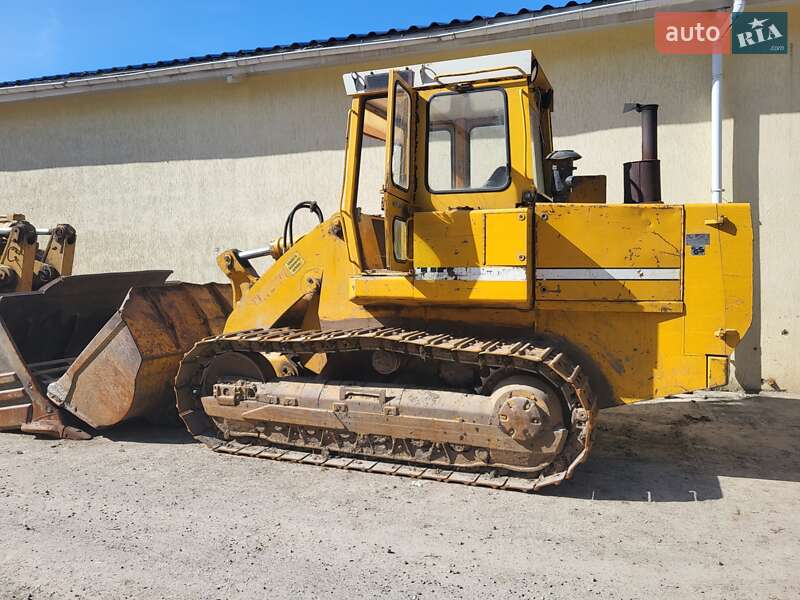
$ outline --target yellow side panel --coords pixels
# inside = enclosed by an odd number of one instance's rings
[[[454,210],[416,213],[414,219],[413,254],[415,267],[463,267],[487,265],[504,266],[526,265],[528,261],[530,238],[529,231],[530,221],[527,209],[487,210]]]
[[[462,281],[458,280],[438,281],[415,281],[411,276],[355,276],[350,278],[350,290],[349,297],[354,303],[367,305],[394,303],[398,304],[441,305],[454,305],[477,304],[489,306],[500,306],[524,308],[528,305],[528,286],[526,281]]]
[[[728,374],[729,368],[728,358],[723,356],[707,356],[707,389],[723,386],[728,383]]]
[[[413,303],[414,293],[414,284],[411,276],[395,275],[397,276],[350,276],[349,281],[349,299],[358,304],[386,303],[388,302],[406,304]]]
[[[613,402],[629,403],[706,387],[706,356],[688,357],[682,353],[683,321],[681,314],[669,313],[652,313],[611,312],[536,310],[536,332],[565,339],[591,357],[588,361],[609,384],[612,390]],[[609,400],[604,398],[600,401],[605,403]]]
[[[508,266],[524,265],[528,262],[530,247],[530,211],[523,210],[485,212],[486,257],[485,264]]]
[[[531,229],[532,210],[528,209],[496,209],[492,210],[452,210],[415,213],[413,228],[413,253],[414,276],[390,275],[365,275],[354,277],[351,282],[349,298],[358,304],[377,304],[391,302],[437,305],[473,305],[524,308],[530,307],[532,296],[532,279],[530,275],[530,260],[532,240]]]
[[[536,209],[536,297],[545,300],[592,301],[680,301],[682,297],[681,274],[682,260],[683,210],[682,206],[575,204],[537,204]]]
[[[718,228],[704,222],[717,220],[717,206],[712,204],[686,205],[685,243],[686,247],[684,277],[685,275],[685,299],[686,309],[684,350],[688,355],[725,354],[725,343],[716,333],[725,327],[724,291],[722,287],[721,268],[722,261],[721,248]]]
[[[643,205],[551,204],[536,204],[537,228],[537,267],[658,267],[665,268],[681,266],[682,228],[683,207],[652,204]]]
[[[582,301],[537,300],[535,318],[537,331],[566,339],[585,352],[612,388],[615,401],[629,402],[726,384],[729,354],[748,329],[752,307],[752,231],[749,206],[740,204],[712,205],[689,204],[684,207],[685,228],[678,241],[684,259],[683,276],[683,302],[605,302],[599,315],[598,302]],[[572,254],[573,261],[591,254],[596,264],[612,269],[597,253],[596,245],[606,243],[609,255],[619,260],[619,246],[632,248],[644,260],[631,263],[637,268],[658,268],[675,264],[673,255],[661,256],[653,252],[659,245],[648,238],[647,232],[666,235],[661,229],[668,220],[662,208],[619,206],[616,210],[639,212],[645,232],[630,231],[606,241],[588,240],[597,229],[598,213],[587,215],[585,236],[580,237],[576,228],[569,231],[582,251],[580,255]],[[666,283],[657,281],[633,281],[637,296],[653,293],[649,287]],[[571,293],[587,282],[552,281]],[[551,233],[551,240],[559,244],[557,233],[568,231],[563,228]],[[657,211],[658,219],[645,217],[646,210]],[[676,243],[674,232],[667,239],[671,245]],[[621,310],[612,310],[615,303]]]
[[[504,306],[520,308],[526,308],[529,304],[529,286],[527,281],[415,281],[415,298],[419,303],[452,304],[461,306],[472,303],[491,306]]]
[[[610,301],[676,301],[680,299],[681,291],[681,284],[679,280],[669,281],[639,281],[635,280],[611,281],[539,280],[536,284],[536,300],[593,301],[599,300]]]
[[[718,204],[718,216],[725,220],[719,227],[723,259],[722,266],[722,287],[725,293],[725,329],[727,333],[724,337],[728,353],[734,349],[751,325],[753,301],[753,237],[750,204]]]
[[[752,308],[752,232],[749,204],[728,204],[724,205],[686,205],[685,294],[687,312],[685,322],[685,353],[690,354],[729,354],[749,328]]]
[[[478,266],[484,264],[485,257],[484,248],[484,214],[480,211],[450,210],[438,212],[419,212],[414,215],[413,258],[415,266],[436,267],[457,267]]]
[[[684,303],[676,301],[651,301],[629,302],[603,301],[568,301],[556,300],[550,301],[537,299],[536,310],[541,311],[568,311],[596,313],[600,312],[621,313],[660,313],[665,314],[669,313],[684,314]]]

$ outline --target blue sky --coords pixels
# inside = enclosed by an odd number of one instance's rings
[[[246,0],[150,0],[110,2],[106,0],[0,0],[0,81],[131,64],[319,38],[420,24],[503,12],[515,12],[523,7],[537,8],[546,3],[542,0],[460,0],[456,2],[429,0],[403,0],[395,2],[345,0],[277,2]]]

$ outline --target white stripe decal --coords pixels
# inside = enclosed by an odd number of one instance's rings
[[[550,268],[536,270],[536,280],[660,280],[671,281],[680,280],[680,268]],[[421,267],[415,268],[415,279],[423,281],[526,281],[526,267],[504,267],[492,266],[490,267]]]
[[[536,280],[680,280],[680,268],[550,268],[536,270]]]
[[[504,267],[493,266],[489,267],[421,267],[415,268],[415,279],[422,281],[481,281],[514,282],[526,280],[526,267]]]

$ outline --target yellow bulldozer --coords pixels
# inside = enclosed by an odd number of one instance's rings
[[[206,302],[160,302],[158,323],[142,310],[111,318],[74,358],[64,350],[65,374],[47,384],[48,406],[98,428],[155,409],[174,385],[177,413],[193,436],[218,452],[529,492],[569,478],[590,451],[598,409],[727,384],[730,355],[750,324],[752,288],[752,231],[748,204],[662,204],[655,104],[629,104],[642,118],[642,159],[623,164],[623,203],[606,204],[605,176],[576,175],[577,152],[552,148],[553,89],[532,53],[524,51],[344,74],[345,91],[353,99],[347,117],[346,155],[340,210],[326,220],[315,201],[300,202],[289,215],[282,235],[264,249],[224,252],[217,261],[232,284],[228,305],[218,297],[213,320]],[[321,223],[296,240],[292,221],[299,210],[312,210]],[[225,328],[218,334],[201,339],[198,315]],[[276,262],[259,276],[250,260],[268,254]],[[103,421],[94,417],[115,402],[127,406]],[[141,369],[162,353],[171,356],[160,368]],[[161,299],[166,288],[158,282],[148,288],[151,299]],[[2,309],[11,294],[0,298],[0,316],[8,326],[10,313]],[[116,327],[118,348],[104,342]],[[131,402],[137,376],[143,391]],[[30,306],[30,297],[20,297],[20,312]],[[126,302],[140,295],[133,286]],[[173,352],[157,349],[156,338]],[[192,347],[180,360],[179,348]]]

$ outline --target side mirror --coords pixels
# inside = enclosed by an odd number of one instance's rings
[[[545,159],[551,166],[553,173],[552,190],[548,190],[555,201],[566,202],[569,198],[573,181],[573,172],[577,169],[574,165],[574,161],[581,159],[581,155],[572,150],[557,150],[548,154]]]

